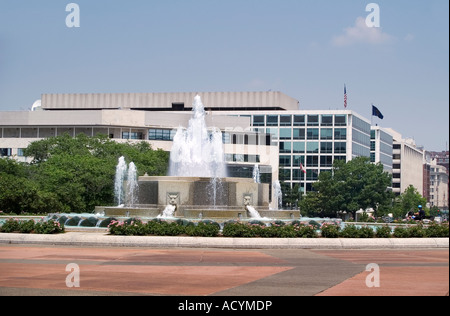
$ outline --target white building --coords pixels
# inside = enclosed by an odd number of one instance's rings
[[[392,169],[393,181],[393,192],[398,195],[402,193],[412,184],[422,195],[423,189],[423,170],[424,152],[420,149],[418,149],[413,139],[404,139],[400,133],[390,128],[384,129],[393,136],[393,165]]]
[[[447,169],[443,166],[437,164],[437,159],[432,159],[430,166],[430,206],[435,206],[442,210],[448,210],[448,176]]]
[[[374,162],[382,162],[387,170],[391,169],[389,155],[392,151],[392,137],[387,130],[375,129],[373,150],[371,146],[371,125],[370,120],[351,110],[301,110],[298,101],[280,92],[206,92],[200,94],[207,113],[207,126],[222,129],[226,157],[230,175],[251,177],[253,166],[258,163],[266,183],[272,182],[280,178],[290,184],[299,184],[301,191],[312,191],[312,185],[318,178],[320,172],[331,170],[335,160],[349,161],[357,156],[374,157]],[[180,125],[186,127],[191,116],[191,105],[197,92],[187,93],[88,94],[43,94],[40,111],[20,112],[0,112],[0,156],[13,156],[24,161],[23,150],[33,141],[66,133],[73,136],[83,133],[89,136],[104,134],[117,141],[129,141],[144,140],[150,142],[154,148],[170,151],[175,131]],[[302,172],[300,164],[302,164],[306,174]]]

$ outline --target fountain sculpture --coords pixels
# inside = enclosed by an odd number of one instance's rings
[[[126,163],[122,156],[119,160],[116,171],[116,202],[119,207],[96,207],[96,213],[103,213],[107,216],[119,217],[124,215],[140,217],[153,217],[203,219],[208,218],[212,219],[281,218],[289,219],[300,218],[300,211],[289,211],[269,210],[269,184],[261,184],[259,165],[254,166],[254,179],[227,177],[225,157],[223,149],[222,134],[219,130],[212,128],[208,129],[205,122],[205,111],[200,96],[196,96],[193,105],[193,113],[187,128],[179,127],[174,139],[170,157],[169,176],[158,177],[150,176],[140,176],[136,183],[136,168],[131,162],[126,173]],[[125,181],[126,191],[120,183]]]

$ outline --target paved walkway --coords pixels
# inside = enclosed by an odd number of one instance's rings
[[[282,248],[240,249],[176,247],[169,248],[140,243],[136,246],[124,245],[122,238],[107,246],[102,246],[84,243],[73,245],[87,234],[79,233],[61,235],[71,240],[72,244],[59,245],[23,243],[5,244],[5,234],[0,234],[0,283],[0,296],[21,295],[144,295],[248,297],[271,296],[364,296],[388,295],[393,296],[414,295],[446,296],[449,291],[449,247],[440,249],[436,248],[407,249],[403,246],[389,249],[294,249]],[[71,262],[79,266],[80,288],[68,288],[66,281],[72,270],[65,271]],[[367,265],[373,263],[378,264],[380,287],[368,288],[366,283],[372,272],[366,270]],[[100,237],[92,233],[90,238]]]

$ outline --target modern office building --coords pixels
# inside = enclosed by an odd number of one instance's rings
[[[301,191],[312,191],[312,185],[318,178],[320,172],[330,171],[335,160],[348,161],[358,156],[372,157],[375,162],[382,162],[388,172],[391,167],[389,157],[392,153],[392,137],[387,130],[377,129],[371,130],[370,120],[351,110],[301,110],[298,101],[280,92],[199,92],[207,113],[207,126],[218,128],[222,131],[226,158],[230,175],[251,177],[254,164],[260,165],[263,181],[269,183],[279,179],[291,184],[298,183]],[[150,142],[154,148],[170,151],[176,130],[180,126],[186,127],[191,116],[192,103],[197,93],[186,93],[88,94],[43,94],[40,106],[33,111],[23,112],[0,112],[0,155],[5,156],[14,156],[19,159],[26,160],[22,151],[33,141],[66,133],[75,136],[81,133],[91,136],[98,134],[104,134],[117,141],[131,141],[144,140]]]
[[[387,172],[392,174],[393,148],[393,136],[380,127],[378,126],[372,126],[371,133],[371,152],[370,154],[371,162],[375,163],[379,163],[383,164],[384,170]]]

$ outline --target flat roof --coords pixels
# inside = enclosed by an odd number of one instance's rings
[[[205,108],[216,111],[245,110],[299,110],[299,101],[280,92],[274,91],[269,91],[265,92],[187,92],[165,93],[121,93],[65,94],[42,94],[42,109],[47,110],[89,110],[112,109],[130,109],[152,111],[188,111],[192,109],[192,104],[196,95],[200,95]]]

